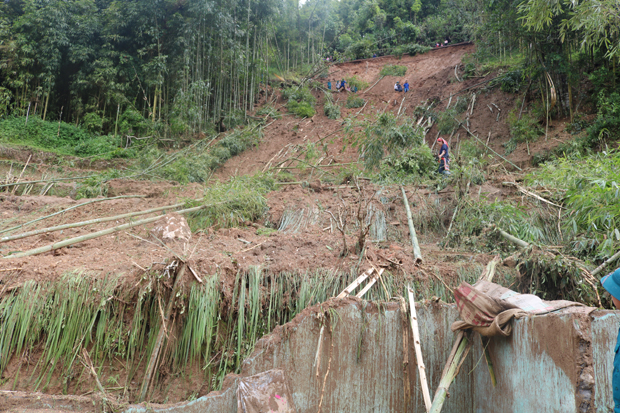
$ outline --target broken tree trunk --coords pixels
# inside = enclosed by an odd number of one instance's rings
[[[401,189],[407,215],[409,229],[412,243],[413,247],[414,260],[416,264],[421,264],[423,260],[422,259],[421,251],[419,245],[415,229],[413,225],[412,215],[411,212],[404,188],[401,185]]]
[[[467,355],[470,347],[468,337],[461,331],[457,336],[451,355],[447,363],[438,388],[435,394],[431,408],[429,413],[440,413],[448,393],[448,389],[451,384],[458,374],[459,368],[461,364],[461,360]]]
[[[411,325],[414,343],[414,346],[422,390],[426,411],[429,412],[432,404],[430,396],[429,386],[427,380],[425,366],[423,360],[421,348],[419,330],[418,326],[416,308],[415,310],[414,294],[412,289],[409,285],[407,288],[408,292],[410,310],[411,314]]]
[[[4,259],[17,258],[34,255],[61,248],[95,238],[141,225],[157,221],[162,217],[160,216],[156,216],[110,228],[100,231],[82,236],[76,237],[61,241],[56,243],[22,252],[3,257]],[[198,211],[210,205],[203,205],[175,212],[182,214]]]
[[[138,401],[141,402],[145,400],[149,389],[151,380],[159,357],[160,351],[166,332],[166,323],[169,321],[180,280],[182,279],[186,268],[186,263],[182,262],[180,269],[177,273],[173,287],[166,308],[165,314],[162,321],[162,325],[159,331],[145,374],[141,390],[140,396]]]

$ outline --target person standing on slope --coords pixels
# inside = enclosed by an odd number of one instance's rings
[[[403,86],[404,87],[404,91],[405,93],[409,91],[409,85],[408,80],[405,80],[405,82]]]
[[[438,158],[439,158],[439,164],[440,164],[438,172],[443,174],[445,171],[449,171],[449,148],[447,142],[442,138],[438,138],[437,141],[442,146],[440,146]]]
[[[614,354],[612,381],[613,398],[615,407],[613,411],[615,413],[620,413],[620,357],[619,353],[620,347],[620,331],[619,331],[615,347]],[[614,306],[618,309],[620,309],[620,268],[601,279],[601,284],[611,295]]]

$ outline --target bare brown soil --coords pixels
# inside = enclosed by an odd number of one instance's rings
[[[310,183],[283,185],[282,189],[268,195],[268,212],[260,221],[229,229],[211,229],[194,234],[185,251],[175,251],[188,257],[192,268],[201,276],[220,273],[233,283],[236,273],[258,264],[270,272],[300,272],[322,269],[336,271],[380,267],[424,281],[437,274],[447,283],[454,284],[461,266],[486,263],[492,258],[486,254],[440,249],[436,233],[419,232],[424,263],[419,267],[414,266],[406,217],[399,187],[384,188],[363,183],[362,198],[356,186],[337,171],[307,169],[294,172],[294,178]],[[366,93],[357,93],[369,102],[363,109],[342,109],[342,118],[355,115],[371,118],[385,110],[396,114],[401,106],[407,116],[413,116],[414,108],[429,99],[440,100],[439,108],[446,108],[449,96],[495,75],[457,82],[453,72],[464,56],[474,51],[473,44],[432,50],[421,56],[385,57],[333,65],[325,82],[355,75],[372,85],[377,81],[382,67],[388,64],[405,65],[409,69],[403,78],[385,77]],[[31,280],[52,281],[69,272],[76,271],[102,276],[109,274],[121,275],[129,281],[138,281],[148,267],[172,257],[172,251],[151,238],[150,225],[131,229],[39,255],[16,259],[0,259],[0,297]],[[216,174],[216,178],[222,180],[234,175],[250,174],[276,166],[298,155],[308,143],[321,143],[321,165],[357,162],[360,156],[343,131],[342,119],[330,120],[322,113],[323,95],[318,93],[317,114],[311,119],[301,119],[288,115],[280,98],[276,105],[283,116],[267,127],[260,145],[229,160]],[[106,201],[72,210],[29,226],[29,230],[163,206],[202,196],[203,186],[196,184],[182,186],[164,182],[116,180],[110,182],[108,196],[141,195],[145,197]],[[498,153],[505,153],[502,145],[509,140],[507,114],[514,107],[516,96],[495,90],[479,93],[470,120],[470,129]],[[14,196],[7,192],[0,192],[0,230],[58,211],[85,201],[53,196]],[[449,187],[437,193],[433,188],[406,187],[415,221],[428,226],[429,220],[441,219],[444,227],[448,227],[455,200],[455,188]],[[359,230],[353,227],[359,201],[374,194],[376,206],[385,212],[389,242],[370,242],[365,256],[361,257],[354,252]],[[0,244],[0,255],[22,251],[129,222],[120,220],[46,234]],[[492,200],[513,196],[515,189],[501,185],[503,181],[519,179],[511,167],[498,160],[495,171],[482,186],[473,186],[470,193]],[[570,137],[563,130],[563,123],[557,121],[550,128],[547,140],[541,139],[530,146],[520,145],[508,158],[522,168],[529,167],[532,154],[551,149]],[[338,217],[338,212],[349,211],[347,243],[350,252],[343,257],[343,237],[338,231],[328,211]],[[22,179],[39,179],[56,158],[37,153],[31,161],[37,164],[37,171],[26,173]],[[191,396],[182,389],[169,389],[154,396],[160,401],[179,401]],[[3,159],[25,162],[31,153],[26,150],[4,148],[0,153]],[[285,217],[304,213],[307,218],[298,228],[277,231]],[[112,166],[123,167],[125,162],[90,165],[82,164],[64,170],[76,173]],[[450,211],[442,216],[429,215],[428,208],[436,199]],[[394,81],[406,79],[410,82],[411,90],[408,94],[393,92]],[[453,147],[468,137],[462,131],[449,138]],[[426,136],[430,146],[438,132],[435,125]],[[122,365],[104,367],[124,377]],[[334,93],[334,98],[341,103],[346,99],[346,93]],[[64,389],[57,387],[46,390],[52,394],[60,394]],[[141,379],[137,375],[131,391],[137,391]],[[0,389],[11,389],[12,380],[6,380]],[[10,166],[0,163],[0,178]],[[17,364],[6,370],[9,379]]]

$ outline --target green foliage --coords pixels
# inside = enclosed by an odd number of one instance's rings
[[[359,150],[363,157],[366,168],[371,169],[379,166],[385,154],[389,154],[396,153],[404,148],[408,148],[414,146],[419,146],[424,143],[423,138],[422,131],[412,123],[405,123],[398,126],[396,117],[391,113],[384,113],[378,116],[377,121],[369,124],[364,128],[363,135],[360,143]]]
[[[526,177],[526,182],[531,186],[542,186],[554,191],[558,195],[555,201],[563,204],[571,212],[563,215],[562,227],[573,253],[582,256],[588,256],[592,254],[601,259],[611,256],[620,246],[620,193],[618,176],[620,176],[620,153],[612,152],[586,156],[575,156],[557,159],[546,163],[538,170]]]
[[[522,85],[524,76],[522,70],[518,69],[507,72],[501,77],[500,84],[500,88],[503,92],[510,93],[515,93],[519,91]]]
[[[400,57],[404,54],[408,54],[410,56],[414,56],[418,54],[423,54],[432,49],[430,47],[414,43],[411,44],[400,44],[396,46],[391,49],[391,54],[396,55],[394,56]]]
[[[204,139],[179,151],[169,154],[163,153],[157,148],[152,146],[141,152],[136,164],[135,174],[146,175],[155,178],[175,181],[180,183],[197,182],[206,182],[215,170],[233,156],[237,155],[255,145],[261,140],[262,132],[256,126],[239,128],[227,134],[216,143],[211,145],[213,139]]]
[[[405,75],[407,71],[407,67],[406,66],[394,65],[387,65],[382,68],[382,69],[380,73],[381,76],[392,76],[401,77]]]
[[[270,105],[266,105],[262,107],[256,112],[257,117],[258,116],[259,116],[263,117],[268,116],[272,118],[273,119],[277,119],[281,118],[281,116],[274,106]]]
[[[29,117],[27,126],[25,117],[10,117],[4,120],[0,120],[0,141],[14,144],[25,145],[54,152],[59,154],[83,157],[100,157],[104,158],[125,157],[134,157],[137,153],[136,147],[126,149],[120,148],[120,139],[116,139],[112,136],[94,136],[82,128],[62,122],[60,126],[57,122],[44,121],[37,117]]]
[[[347,108],[358,108],[363,107],[365,103],[364,99],[358,96],[353,95],[349,95],[347,98],[346,105]]]
[[[430,149],[427,145],[421,144],[401,151],[400,153],[394,153],[384,158],[381,162],[379,173],[381,182],[397,182],[401,183],[406,180],[427,176],[436,171],[437,165]]]
[[[620,93],[614,92],[608,95],[603,91],[601,91],[598,98],[598,111],[596,119],[588,129],[588,140],[593,146],[604,141],[615,141],[620,139]]]
[[[516,147],[518,143],[528,142],[532,142],[538,139],[545,132],[539,123],[539,119],[536,118],[529,113],[522,113],[520,120],[518,117],[519,109],[515,108],[509,113],[508,120],[508,124],[511,136],[511,140],[504,145],[506,149],[507,154],[511,153]]]
[[[340,110],[340,106],[329,100],[326,100],[324,107],[324,114],[330,119],[337,119],[341,116]]]
[[[355,75],[351,77],[346,77],[345,79],[351,89],[353,89],[353,87],[357,87],[358,91],[364,90],[365,89],[369,87],[369,83],[364,81],[360,79],[356,76]]]
[[[288,100],[287,107],[290,112],[301,118],[312,117],[316,114],[314,107],[316,100],[307,87],[300,88],[292,87],[287,89],[282,92],[284,97]]]
[[[209,206],[188,216],[188,223],[193,231],[202,230],[212,227],[232,227],[242,224],[247,221],[253,221],[261,217],[267,211],[267,203],[264,195],[274,189],[274,181],[271,177],[263,175],[232,177],[228,182],[215,184],[207,189],[201,203]],[[194,201],[190,206],[198,206]]]
[[[458,127],[458,123],[456,117],[457,112],[455,108],[452,108],[440,113],[437,120],[438,129],[441,135],[449,134]]]

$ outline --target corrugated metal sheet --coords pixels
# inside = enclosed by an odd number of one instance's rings
[[[616,311],[596,311],[592,317],[592,349],[594,364],[593,372],[594,374],[594,382],[596,386],[595,397],[595,402],[596,412],[613,412],[613,401],[612,386],[611,382],[613,369],[614,350],[620,324],[620,312]]]
[[[409,375],[412,392],[410,402],[404,405],[403,332],[407,333],[411,345],[412,340],[408,322],[403,324],[398,303],[378,304],[350,299],[339,303],[332,301],[306,310],[291,323],[277,328],[273,333],[260,340],[253,355],[244,362],[242,375],[251,375],[275,368],[282,368],[287,372],[294,401],[299,413],[316,412],[323,394],[322,412],[424,412],[413,348],[409,349]],[[450,396],[444,406],[443,413],[504,412],[524,413],[539,412],[583,413],[611,411],[611,365],[620,312],[594,312],[581,308],[557,314],[523,318],[515,322],[512,337],[494,338],[489,347],[498,383],[497,387],[492,388],[479,337],[474,336],[475,344],[450,391]],[[458,315],[454,306],[432,304],[418,309],[422,350],[433,394],[455,338],[449,327]],[[236,412],[236,383],[234,379],[222,394],[211,394],[186,404],[149,409],[162,412]],[[319,314],[328,314],[330,306],[338,314],[332,333],[327,330],[323,336],[318,379],[316,373],[315,359],[321,326]],[[146,412],[144,407],[132,407],[130,412]],[[326,388],[322,394],[323,379]]]

